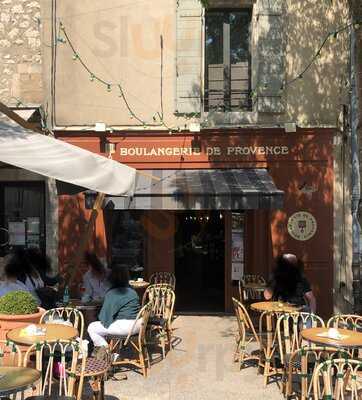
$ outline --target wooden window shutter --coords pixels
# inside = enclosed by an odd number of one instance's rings
[[[283,113],[285,109],[284,102],[282,96],[282,88],[285,77],[285,42],[283,10],[284,10],[284,0],[260,0],[256,3],[258,8],[257,13],[258,40],[257,45],[257,66],[258,64],[256,89],[257,99],[257,110],[262,113]]]
[[[177,0],[177,7],[176,32],[176,113],[184,114],[197,113],[201,113],[201,100],[202,82],[201,78],[202,64],[202,24],[203,10],[199,0]]]

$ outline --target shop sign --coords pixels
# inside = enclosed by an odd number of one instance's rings
[[[304,211],[300,211],[291,215],[288,221],[288,225],[287,226],[289,234],[296,240],[302,241],[306,241],[312,238],[315,234],[317,230],[317,223],[315,217],[311,213]]]
[[[289,146],[227,146],[223,147],[217,146],[209,146],[205,148],[187,146],[183,147],[175,146],[154,146],[152,147],[120,147],[119,152],[120,156],[127,157],[145,157],[194,156],[199,156],[203,155],[212,156],[266,156],[270,155],[274,156],[287,155],[289,154]]]

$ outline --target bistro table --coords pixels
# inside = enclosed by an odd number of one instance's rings
[[[262,318],[265,314],[266,318],[267,340],[266,348],[265,346],[264,350],[265,354],[264,377],[264,384],[266,387],[269,377],[274,375],[279,372],[275,368],[271,368],[270,362],[274,351],[273,346],[274,339],[273,334],[272,320],[273,316],[278,316],[284,313],[290,313],[299,311],[302,308],[288,303],[275,301],[265,301],[263,302],[258,302],[251,304],[250,308],[255,311],[261,313],[259,325],[259,332],[262,328]]]
[[[32,368],[18,367],[10,367],[0,366],[0,396],[7,396],[25,390],[41,378],[41,372],[37,370]]]
[[[330,328],[323,328],[320,327],[316,328],[310,328],[301,330],[301,335],[304,340],[323,346],[333,347],[340,348],[348,349],[353,348],[362,348],[362,333],[350,330],[337,328],[337,330],[340,335],[340,338],[334,338],[329,336],[328,332]]]
[[[16,328],[11,330],[7,333],[7,339],[8,339],[18,344],[28,346],[32,345],[35,343],[45,341],[50,342],[54,342],[58,340],[70,340],[76,338],[78,335],[78,331],[72,326],[65,325],[61,324],[35,324],[37,327],[45,329],[45,335],[25,335],[23,334],[25,327]]]
[[[147,288],[150,284],[150,283],[146,281],[131,280],[130,279],[129,284],[137,293],[140,299],[141,302],[143,298],[143,296]]]

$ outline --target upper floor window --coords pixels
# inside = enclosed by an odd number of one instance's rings
[[[250,42],[251,10],[247,9],[234,9],[226,10],[216,9],[206,11],[205,56],[205,111],[216,109],[224,111],[250,111],[252,107],[251,96],[251,65]]]

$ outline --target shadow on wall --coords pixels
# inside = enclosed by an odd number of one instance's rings
[[[89,220],[91,212],[90,210],[85,210],[84,197],[82,193],[74,196],[59,196],[59,269],[61,274],[63,274],[67,271],[67,267],[73,262],[80,249],[81,240],[86,231],[87,224]],[[104,245],[101,239],[95,235],[95,229],[94,226],[91,234],[90,234],[87,248],[92,250],[93,248],[97,250],[97,252],[105,253]],[[81,267],[77,272],[70,288],[72,292],[77,291],[79,283],[86,267],[81,262]]]

